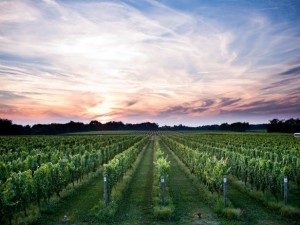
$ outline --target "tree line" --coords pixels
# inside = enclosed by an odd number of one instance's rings
[[[11,120],[5,119],[0,119],[0,135],[53,135],[67,133],[77,132],[96,131],[106,131],[129,130],[158,130],[158,124],[154,123],[147,122],[136,124],[125,124],[122,122],[115,122],[115,121],[104,123],[94,120],[87,124],[81,122],[77,122],[71,121],[69,123],[63,124],[54,123],[48,124],[38,124],[31,126],[27,125],[25,126],[14,124]]]
[[[247,122],[238,122],[230,124],[226,123],[222,123],[221,125],[214,124],[216,125],[206,125],[202,126],[194,127],[185,126],[181,124],[177,126],[178,125],[172,126],[174,127],[168,126],[164,126],[159,129],[164,130],[187,130],[206,131],[232,131],[243,132],[247,130],[251,130],[251,128],[254,130],[261,129],[265,129],[265,127],[264,125],[260,126],[255,125],[251,125]]]
[[[270,122],[267,126],[267,131],[270,132],[280,132],[291,133],[300,132],[300,120],[299,118],[295,119],[292,118],[287,120],[282,120],[276,119],[270,120]]]
[[[256,124],[254,125],[247,122],[238,122],[229,124],[227,123],[223,123],[220,125],[215,124],[195,127],[191,127],[182,125],[166,126],[159,127],[157,123],[146,122],[142,123],[134,124],[125,124],[122,122],[110,121],[112,122],[102,123],[96,120],[92,120],[90,123],[86,124],[79,122],[70,121],[69,123],[61,124],[56,123],[46,124],[38,124],[31,126],[27,125],[25,126],[14,124],[11,120],[5,119],[0,119],[0,135],[53,135],[65,133],[79,132],[92,131],[106,131],[129,130],[186,130],[209,131],[232,131],[241,132],[253,130],[266,130],[269,132],[280,132],[291,133],[300,132],[300,118],[294,119],[282,120],[276,119],[270,120],[269,124]]]

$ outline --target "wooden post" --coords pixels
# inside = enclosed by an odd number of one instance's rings
[[[108,183],[107,178],[108,177],[104,176],[104,196],[105,206],[108,206],[109,201],[108,192],[108,186],[107,181]]]
[[[287,201],[288,189],[288,179],[286,175],[284,178],[284,205],[286,206],[287,205]]]
[[[164,207],[165,205],[165,196],[164,189],[165,183],[164,176],[161,176],[161,181],[162,195],[162,203]]]
[[[227,177],[225,174],[223,177],[223,189],[224,203],[224,208],[228,207],[227,206],[227,191],[226,187],[227,183]]]

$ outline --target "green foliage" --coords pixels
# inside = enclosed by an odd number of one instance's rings
[[[288,218],[299,219],[300,219],[300,209],[298,208],[297,208],[290,206],[286,206],[282,207],[280,211],[281,211],[281,215]]]
[[[170,163],[171,162],[167,161],[167,157],[164,157],[162,154],[154,163],[156,170],[159,175],[159,177],[163,177],[162,176],[166,179],[168,179],[169,172],[170,168]]]
[[[108,185],[108,192],[109,200],[113,188],[117,183],[124,175],[128,169],[130,169],[133,163],[136,159],[136,158],[147,142],[148,138],[145,138],[140,141],[136,143],[131,147],[123,152],[118,154],[111,160],[106,164],[104,164],[103,177],[104,175],[107,179]]]
[[[166,143],[179,157],[190,170],[193,173],[200,178],[201,181],[206,184],[211,191],[216,191],[221,193],[222,189],[223,175],[228,174],[230,170],[226,159],[221,158],[219,159],[215,156],[210,156],[209,153],[196,151],[176,141],[169,137],[164,137],[163,139]]]
[[[223,211],[223,216],[229,219],[236,219],[240,217],[241,215],[241,210],[236,208],[225,208]]]
[[[67,187],[69,183],[81,180],[83,176],[95,170],[106,161],[143,139],[142,135],[138,137],[125,136],[121,137],[0,137],[0,189],[1,193],[0,198],[0,224],[9,224],[13,217],[19,216],[22,210],[26,217],[27,213],[27,207],[35,202],[40,206],[41,202],[45,201],[49,204],[50,197],[54,195],[60,196],[60,193]],[[19,221],[29,221],[30,214],[27,219]]]
[[[154,145],[154,152],[155,150],[154,159],[154,177],[152,191],[153,201],[152,199],[153,205],[153,213],[156,218],[160,220],[167,220],[171,219],[172,216],[175,208],[169,191],[169,173],[171,168],[170,161],[167,160],[167,156],[164,156],[164,153],[160,147],[160,142],[156,139],[155,138]],[[164,196],[165,202],[163,205],[162,199],[162,195],[161,178],[164,177]]]
[[[134,174],[139,164],[146,149],[145,146],[149,138],[145,138],[134,146],[125,151],[131,151],[131,154],[127,153],[126,155],[132,157],[132,151],[139,149],[138,153],[140,153],[138,157],[133,160],[135,161],[131,163],[129,168],[126,171],[126,175],[124,172],[122,175],[122,179],[118,182],[114,183],[113,187],[110,191],[110,201],[108,206],[105,206],[102,198],[97,205],[91,209],[90,214],[95,216],[100,221],[110,221],[114,216],[117,212],[121,203],[124,198],[130,184],[132,180]],[[106,164],[104,171],[104,175],[110,178],[112,166],[119,160],[113,160],[119,158],[123,159],[123,163],[127,162],[126,157],[125,159],[123,154],[123,156],[118,155],[108,163],[113,163],[111,164]],[[140,151],[144,148],[143,152]]]
[[[158,205],[153,208],[153,213],[156,218],[160,220],[170,220],[174,211],[174,206],[172,205],[164,206]]]
[[[105,163],[104,172],[109,178],[109,192],[111,196],[111,200],[122,198],[123,182],[140,149],[132,146],[142,140],[142,137],[126,136],[98,136],[93,137],[0,137],[0,223],[6,225],[11,219],[15,220],[17,216],[25,214],[29,207],[46,202],[55,194],[59,196],[69,184],[77,182]],[[244,182],[246,192],[270,208],[278,210],[285,217],[297,218],[299,208],[290,206],[284,207],[282,203],[283,177],[288,175],[289,183],[295,189],[293,194],[300,190],[300,141],[287,135],[241,134],[217,133],[217,134],[170,135],[161,138],[179,157],[192,174],[197,177],[196,181],[204,184],[201,188],[210,190],[202,192],[208,197],[206,201],[218,212],[223,212],[223,200],[219,197],[222,190],[222,176],[227,173]],[[153,201],[157,216],[162,208],[162,215],[166,215],[173,203],[170,197],[168,183],[170,164],[161,147],[159,141],[155,141],[156,155],[154,172],[155,176],[153,190]],[[165,176],[166,194],[166,209],[161,204],[161,188],[160,180],[161,176]],[[233,218],[237,211],[229,209],[223,214]],[[118,207],[115,201],[111,201],[110,213],[114,212]]]
[[[5,163],[0,161],[0,182],[4,182],[3,183],[7,180],[9,174],[7,166]]]
[[[249,184],[262,192],[270,191],[276,199],[281,195],[283,187],[283,180],[284,176],[288,176],[289,180],[295,182],[300,191],[300,144],[292,136],[284,135],[280,135],[235,134],[225,133],[221,135],[205,134],[200,136],[196,135],[184,136],[186,137],[175,136],[163,137],[164,141],[170,146],[172,150],[176,152],[186,165],[190,168],[192,173],[197,174],[204,183],[213,191],[221,192],[221,175],[229,173],[244,181],[245,185]],[[212,166],[218,168],[211,171]]]
[[[238,218],[240,215],[240,210],[238,209],[233,208],[232,204],[229,199],[227,203],[227,204],[229,208],[230,209],[224,212],[225,208],[224,210],[224,203],[223,196],[216,192],[208,189],[209,186],[203,184],[199,178],[196,173],[191,173],[192,171],[190,166],[189,168],[189,164],[187,165],[175,154],[174,150],[172,153],[177,161],[178,161],[178,165],[180,165],[187,176],[193,183],[194,186],[197,187],[199,195],[203,198],[203,202],[204,200],[216,213],[224,217],[231,218]],[[223,171],[227,172],[225,173],[227,174],[229,172],[230,168],[226,167],[224,167],[228,169]],[[187,155],[187,157],[191,156],[191,149],[187,149],[190,150]],[[173,142],[169,142],[170,145]],[[165,137],[164,140],[166,140]]]

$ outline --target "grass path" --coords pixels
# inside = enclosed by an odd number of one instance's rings
[[[97,204],[100,199],[103,195],[103,180],[100,174],[97,176],[92,178],[88,181],[77,188],[76,192],[69,195],[61,199],[51,210],[46,213],[48,214],[43,213],[37,224],[42,225],[55,225],[62,224],[63,218],[66,214],[70,220],[70,224],[83,225],[90,224],[91,218],[88,214],[90,209],[96,204]]]
[[[151,209],[152,201],[152,193],[153,171],[153,140],[151,140],[135,173],[133,177],[132,182],[129,187],[127,195],[121,205],[116,217],[110,224],[121,224],[125,225],[144,224],[152,224],[152,207]]]
[[[201,224],[206,225],[219,224],[217,216],[213,213],[209,207],[205,204],[199,196],[198,191],[193,185],[191,181],[187,178],[185,173],[180,166],[175,158],[171,153],[165,146],[161,144],[162,151],[165,151],[168,156],[168,159],[171,163],[170,178],[169,176],[170,184],[170,189],[173,199],[175,206],[175,216],[173,224],[190,224],[188,225]],[[194,214],[201,212],[204,218],[200,220]]]
[[[228,182],[228,196],[231,201],[235,206],[236,207],[240,208],[246,211],[246,213],[245,217],[241,222],[240,220],[239,224],[248,225],[248,224],[255,225],[299,225],[300,223],[299,221],[297,221],[289,219],[285,219],[280,216],[277,212],[271,210],[264,206],[258,201],[252,198],[244,192],[235,187],[233,183]]]

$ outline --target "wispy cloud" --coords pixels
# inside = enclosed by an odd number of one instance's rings
[[[288,70],[281,73],[279,74],[282,75],[300,75],[300,67],[296,67],[292,68]]]
[[[280,107],[284,101],[289,102],[289,94],[300,86],[300,79],[289,80],[288,75],[299,75],[299,63],[295,59],[300,57],[299,27],[291,26],[285,21],[273,21],[263,9],[271,9],[275,11],[277,6],[258,7],[247,13],[242,10],[234,10],[235,20],[231,20],[227,8],[199,5],[191,12],[179,10],[175,7],[155,1],[58,1],[50,0],[37,2],[27,1],[1,1],[0,6],[0,77],[1,81],[0,98],[5,99],[4,105],[0,105],[0,117],[7,117],[25,122],[28,117],[43,121],[76,119],[81,120],[98,119],[104,121],[112,119],[127,120],[155,120],[163,124],[167,119],[178,118],[192,118],[194,122],[199,118],[211,116],[217,117],[226,111],[238,113],[250,106],[257,105],[257,114],[267,114],[290,115],[297,111],[297,105],[291,103],[290,110],[282,111],[272,107],[265,111],[266,102]]]

